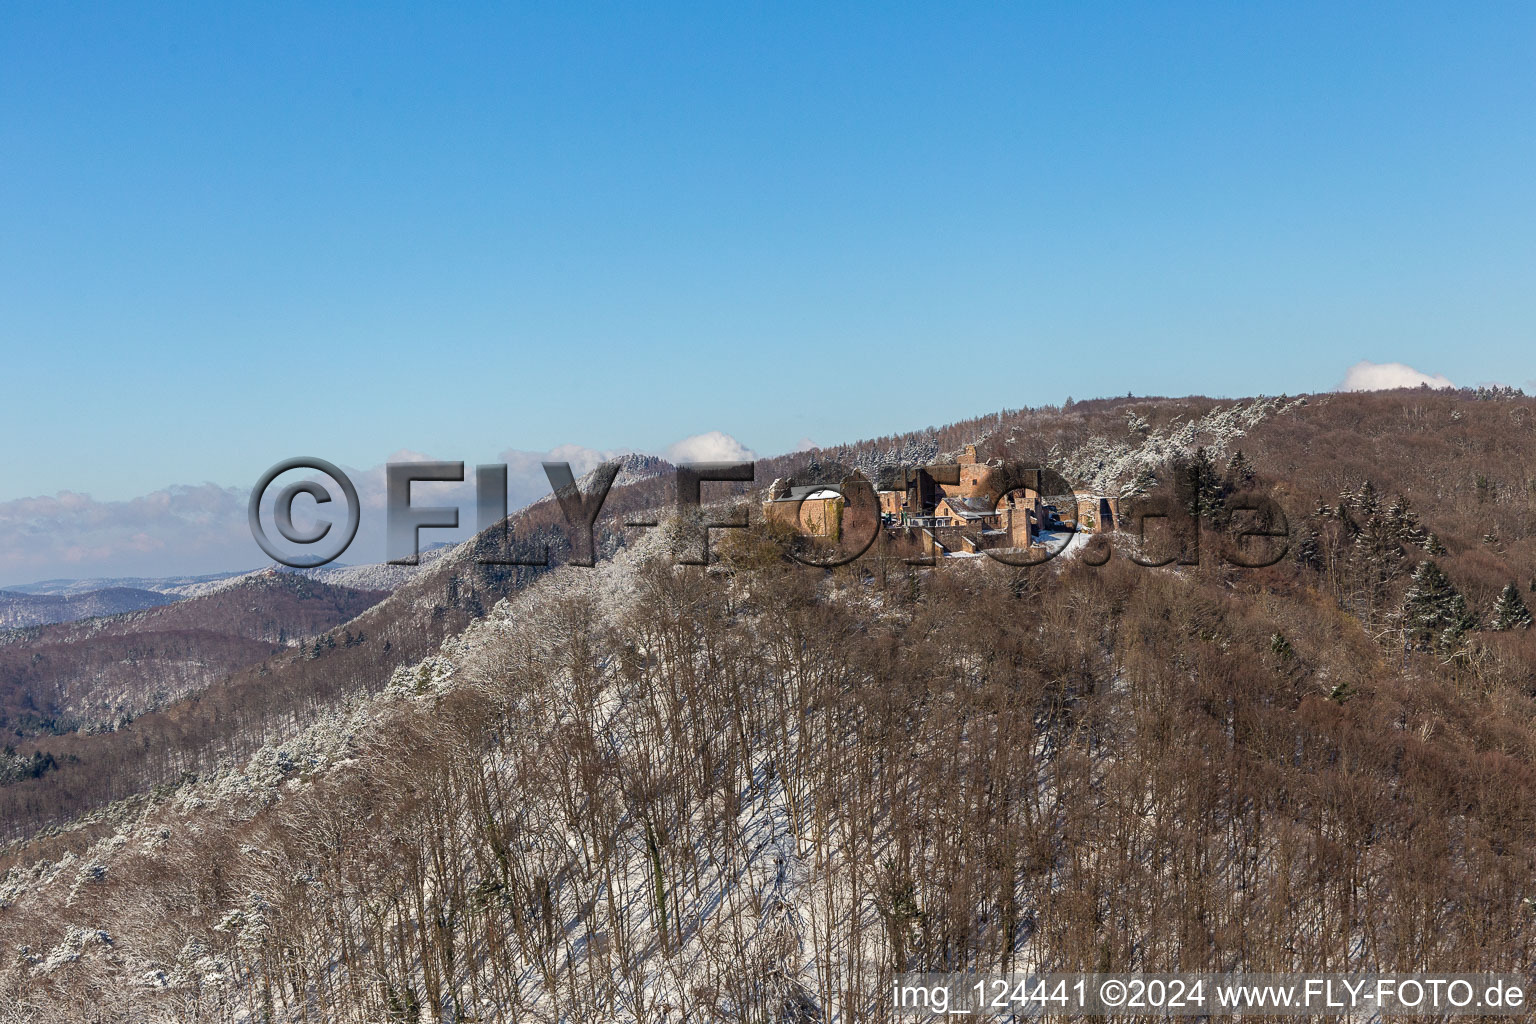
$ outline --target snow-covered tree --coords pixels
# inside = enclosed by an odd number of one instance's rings
[[[1403,543],[1421,547],[1426,541],[1426,534],[1419,522],[1417,515],[1408,500],[1400,496],[1395,498],[1386,511],[1386,522],[1395,537]]]
[[[1402,625],[1410,641],[1423,646],[1439,646],[1459,631],[1463,633],[1475,625],[1475,618],[1469,614],[1465,600],[1446,574],[1433,562],[1426,560],[1419,563],[1404,598],[1402,610]]]
[[[1307,526],[1302,531],[1295,550],[1295,557],[1298,564],[1314,569],[1322,569],[1323,561],[1319,535],[1315,529]]]
[[[1188,510],[1192,517],[1219,522],[1225,510],[1225,497],[1221,480],[1209,451],[1204,446],[1196,449],[1184,472]]]
[[[1157,486],[1158,480],[1154,471],[1149,467],[1143,466],[1138,470],[1134,479],[1122,493],[1122,496],[1129,496],[1145,494]]]
[[[1366,516],[1374,515],[1379,511],[1380,501],[1378,493],[1372,482],[1366,479],[1354,497],[1353,506],[1361,513]]]
[[[1511,582],[1502,591],[1494,606],[1490,622],[1492,630],[1501,631],[1528,628],[1532,623],[1532,615],[1521,597],[1517,585]]]
[[[1227,475],[1234,485],[1241,487],[1252,483],[1255,473],[1251,463],[1241,449],[1237,449],[1227,464]]]

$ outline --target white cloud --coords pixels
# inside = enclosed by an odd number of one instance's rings
[[[1338,386],[1338,391],[1371,391],[1418,387],[1422,384],[1434,388],[1451,388],[1455,386],[1451,380],[1441,374],[1429,375],[1403,363],[1376,363],[1362,360],[1349,368],[1344,379]]]
[[[598,450],[574,444],[563,444],[542,452],[514,449],[509,449],[500,453],[497,458],[508,467],[509,509],[518,509],[550,494],[551,487],[542,466],[544,462],[567,462],[570,466],[573,474],[577,479],[603,462],[628,454],[630,449]]]
[[[246,490],[204,485],[170,487],[125,501],[98,501],[85,494],[72,492],[0,502],[0,579],[14,584],[58,576],[161,576],[251,567],[264,561],[251,538],[245,519]]]
[[[689,462],[738,462],[756,460],[756,454],[730,435],[718,430],[713,430],[678,441],[665,450],[664,457],[672,463]]]

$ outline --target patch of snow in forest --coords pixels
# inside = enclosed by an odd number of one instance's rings
[[[1141,435],[1138,441],[1095,437],[1072,453],[1054,446],[1046,463],[1076,485],[1097,493],[1127,492],[1142,471],[1154,471],[1170,461],[1191,455],[1198,447],[1205,447],[1213,456],[1223,454],[1265,418],[1288,413],[1307,400],[1260,397],[1248,402],[1237,402],[1227,407],[1218,407],[1201,416],[1176,422],[1156,431],[1132,411],[1129,423],[1133,434]]]

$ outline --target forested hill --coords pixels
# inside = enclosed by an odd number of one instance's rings
[[[973,557],[920,567],[873,552],[833,571],[794,564],[769,525],[717,533],[712,565],[677,566],[668,476],[619,485],[605,510],[595,568],[560,565],[568,548],[553,501],[513,517],[514,544],[551,548],[548,569],[481,567],[471,543],[315,644],[267,659],[112,735],[73,738],[57,769],[0,786],[15,812],[38,820],[65,798],[86,817],[9,847],[0,901],[0,1008],[31,1020],[659,1020],[888,1020],[891,970],[1526,971],[1536,952],[1529,879],[1536,876],[1536,642],[1528,608],[1536,575],[1536,402],[1514,393],[1409,391],[1237,401],[1131,398],[994,414],[961,425],[765,461],[756,483],[837,466],[944,460],[968,442],[990,457],[1052,465],[1087,488],[1186,507],[1202,538],[1199,560],[1147,568],[1135,537],[1113,533],[1033,569]],[[1246,570],[1212,556],[1240,525],[1242,494],[1270,495],[1289,521],[1287,551],[1274,565]],[[86,791],[82,765],[119,764],[124,792]],[[623,528],[642,509],[657,509],[658,528]]]
[[[112,615],[156,606],[172,602],[176,597],[146,590],[124,587],[108,587],[77,594],[36,594],[0,590],[0,629],[22,628],[90,617]]]
[[[359,591],[317,583],[299,576],[270,572],[242,578],[237,584],[210,594],[113,615],[0,633],[0,725],[12,743],[31,736],[115,728],[151,708],[162,707],[202,689],[237,668],[256,662],[348,621],[385,596],[382,592]]]

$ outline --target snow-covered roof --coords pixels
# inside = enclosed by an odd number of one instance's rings
[[[771,499],[775,501],[786,501],[823,500],[843,497],[840,493],[834,489],[819,485],[809,485],[791,487],[787,496]]]
[[[997,515],[997,511],[988,500],[981,498],[952,496],[948,496],[943,499],[944,504],[958,516],[966,519],[987,518]]]

